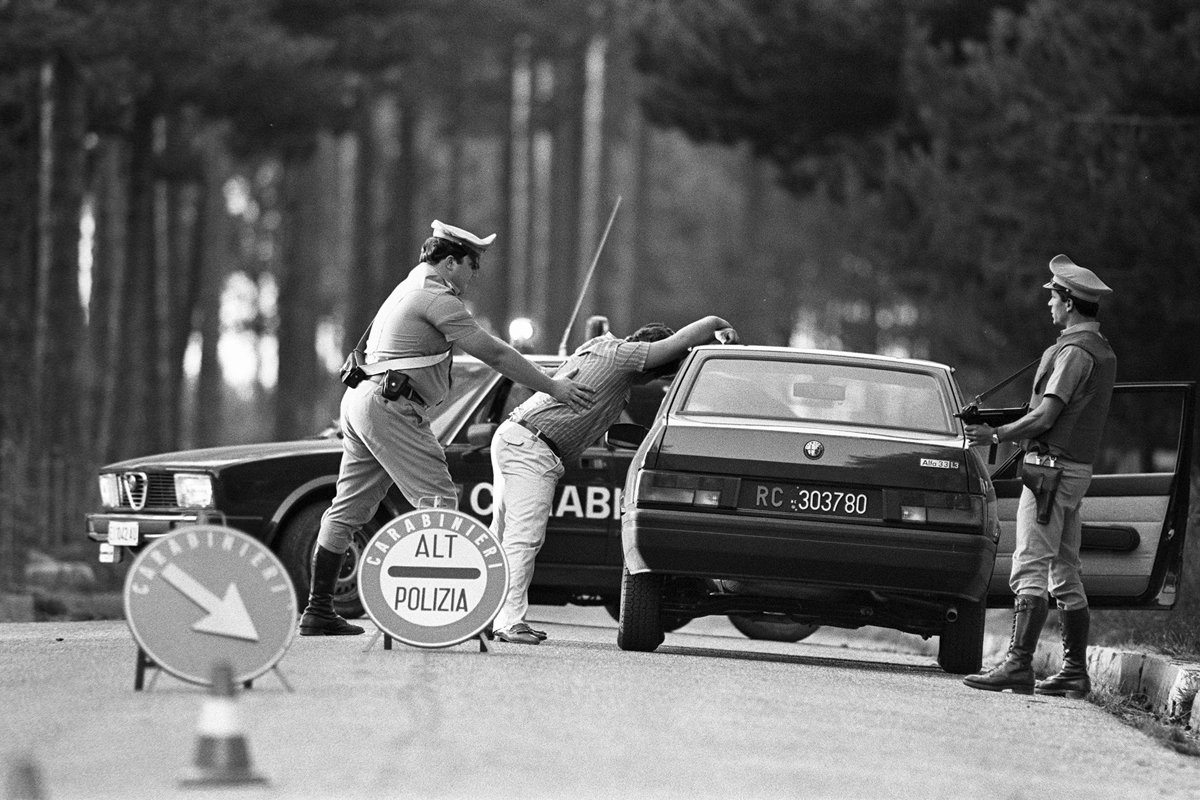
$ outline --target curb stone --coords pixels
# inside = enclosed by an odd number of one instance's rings
[[[1194,703],[1200,684],[1200,665],[1177,661],[1164,656],[1152,655],[1095,647],[1089,649],[1089,668],[1094,684],[1098,683],[1114,693],[1145,698],[1147,708],[1154,713],[1178,723],[1187,725],[1193,731],[1200,730],[1200,704]]]
[[[1144,698],[1147,709],[1157,715],[1200,732],[1200,703],[1195,702],[1200,686],[1200,664],[1184,662],[1161,656],[1090,645],[1088,649],[1088,669],[1093,688],[1124,696]],[[1040,677],[1058,672],[1062,662],[1062,643],[1042,640],[1033,661],[1034,672]],[[985,640],[985,663],[997,663],[1002,659],[1008,644],[1007,638],[987,636]],[[986,654],[991,654],[993,658],[990,662]]]

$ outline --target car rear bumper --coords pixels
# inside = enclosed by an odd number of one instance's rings
[[[650,509],[628,509],[623,518],[622,541],[626,565],[631,573],[647,572],[750,581],[794,581],[805,585],[915,595],[929,595],[973,601],[984,598],[996,555],[996,543],[986,535],[768,518]]]

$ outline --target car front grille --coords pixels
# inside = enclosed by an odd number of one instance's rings
[[[117,473],[120,503],[117,508],[121,510],[169,509],[178,508],[173,474],[165,473],[148,473],[131,471],[129,472]],[[144,490],[144,505],[139,505]]]

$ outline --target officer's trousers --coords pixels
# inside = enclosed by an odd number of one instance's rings
[[[457,508],[457,493],[446,464],[444,452],[431,429],[423,409],[407,398],[388,400],[382,397],[380,382],[364,379],[358,386],[346,391],[341,401],[341,422],[343,449],[335,497],[322,519],[318,542],[323,548],[341,553],[348,548],[352,534],[371,519],[393,482],[413,507],[437,505]]]
[[[1064,468],[1048,524],[1037,523],[1036,498],[1028,487],[1023,489],[1017,512],[1015,545],[1009,586],[1015,594],[1051,594],[1063,610],[1078,610],[1088,605],[1081,577],[1082,567],[1080,556],[1082,525],[1080,506],[1092,479],[1092,465],[1058,459],[1058,464]]]

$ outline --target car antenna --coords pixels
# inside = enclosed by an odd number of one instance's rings
[[[564,331],[558,350],[558,356],[567,356],[567,344],[570,333],[587,291],[594,271],[621,202],[622,197],[618,195],[592,260],[591,264],[581,288],[573,311]]]

